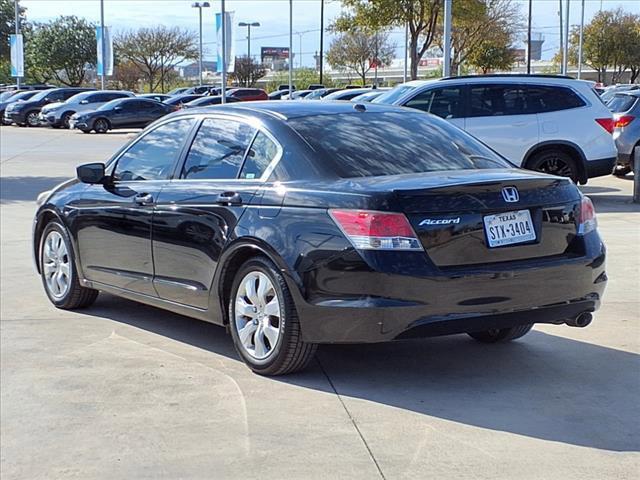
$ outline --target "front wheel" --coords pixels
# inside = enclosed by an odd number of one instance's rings
[[[42,282],[48,297],[55,306],[62,309],[76,309],[90,306],[98,296],[98,290],[82,287],[79,282],[70,240],[65,228],[57,222],[51,222],[45,227],[40,245],[40,266]]]
[[[27,114],[26,119],[26,124],[30,127],[35,127],[39,126],[38,112],[36,111],[32,111]]]
[[[245,363],[256,373],[264,375],[280,375],[290,373],[304,369],[314,356],[316,345],[302,341],[300,325],[294,302],[284,279],[274,264],[266,258],[258,257],[246,262],[238,271],[232,285],[229,306],[230,327],[235,347]]]
[[[477,340],[483,343],[493,343],[506,342],[520,338],[528,333],[532,328],[534,324],[529,324],[525,325],[522,325],[509,328],[499,329],[494,329],[478,332],[469,332],[468,335]]]
[[[95,121],[94,126],[94,130],[98,133],[105,133],[108,131],[109,127],[107,120],[103,119],[99,119]]]
[[[66,112],[61,118],[61,126],[66,129],[69,129],[70,127],[70,120],[72,115],[74,115],[70,112]]]

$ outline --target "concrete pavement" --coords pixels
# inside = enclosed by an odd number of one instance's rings
[[[603,306],[588,329],[541,325],[520,341],[498,346],[480,345],[463,335],[381,345],[323,346],[309,371],[281,378],[263,378],[251,373],[235,355],[230,337],[219,327],[105,295],[90,309],[70,313],[55,309],[48,302],[31,264],[30,229],[37,194],[73,175],[75,164],[105,159],[127,141],[131,134],[85,135],[67,130],[0,128],[1,293],[0,298],[0,475],[2,479],[103,478],[269,479],[382,478],[636,479],[640,471],[640,208],[630,203],[632,180],[607,177],[591,181],[583,190],[594,199],[602,234],[609,248],[608,266],[609,282]]]

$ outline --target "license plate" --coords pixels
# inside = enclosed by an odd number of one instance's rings
[[[486,236],[490,248],[527,242],[535,240],[536,236],[529,210],[521,210],[486,216],[483,218]]]

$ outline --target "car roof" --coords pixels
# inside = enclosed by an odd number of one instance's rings
[[[188,114],[222,112],[240,115],[253,114],[264,114],[284,120],[308,116],[321,115],[349,114],[352,113],[357,114],[361,112],[355,108],[357,103],[338,101],[307,102],[287,101],[276,102],[272,101],[254,101],[252,102],[242,102],[211,107],[204,107],[201,109],[189,109]],[[382,104],[373,104],[367,103],[364,106],[366,112],[378,113],[391,112],[396,112],[400,109],[406,112],[405,108]]]
[[[576,79],[569,76],[545,74],[493,74],[491,75],[470,75],[422,80],[415,80],[400,84],[397,86],[409,86],[418,87],[440,83],[462,83],[466,84],[471,83],[502,83],[506,82],[521,83],[556,83],[561,84],[574,83],[578,82],[592,84],[594,83],[587,80]]]

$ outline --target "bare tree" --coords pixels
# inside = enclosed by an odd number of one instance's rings
[[[149,86],[149,90],[153,92],[159,87],[164,93],[167,76],[170,71],[174,70],[177,65],[187,60],[197,59],[198,49],[196,45],[196,36],[192,32],[175,27],[170,28],[162,25],[151,28],[142,28],[135,31],[124,32],[117,37],[115,42],[116,52],[120,58],[131,62],[139,69]]]
[[[395,45],[389,42],[388,34],[384,32],[380,32],[371,34],[367,33],[363,30],[359,29],[345,32],[333,40],[327,53],[327,62],[337,69],[343,68],[352,70],[361,78],[363,86],[366,82],[366,74],[371,70],[374,61],[381,66],[390,64],[394,56],[395,49]]]
[[[237,57],[235,61],[235,67],[234,72],[230,75],[233,81],[237,82],[239,86],[248,87],[253,87],[258,80],[266,75],[266,70],[264,66],[246,55],[242,57]]]

